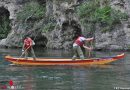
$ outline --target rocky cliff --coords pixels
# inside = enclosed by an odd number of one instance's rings
[[[128,19],[126,20],[121,20],[121,23],[114,26],[114,30],[110,32],[103,33],[99,30],[102,28],[98,26],[100,25],[96,25],[96,30],[95,35],[96,41],[95,43],[96,49],[109,49],[114,50],[112,49],[116,50],[114,49],[119,50],[126,50],[130,49],[130,1],[128,0],[112,0],[110,6],[111,4],[111,7],[122,12],[124,12],[128,14]]]
[[[102,32],[101,30],[102,28],[99,23],[92,22],[92,24],[87,23],[84,27],[79,16],[76,12],[78,6],[79,7],[83,3],[88,1],[90,0],[38,0],[0,0],[0,7],[2,7],[9,11],[9,15],[11,30],[8,35],[6,39],[5,37],[0,43],[1,45],[9,47],[21,47],[22,45],[22,41],[23,37],[27,34],[31,36],[34,40],[36,42],[36,46],[41,46],[50,48],[61,49],[71,49],[74,38],[77,34],[81,34],[81,33],[88,37],[94,36],[95,38],[95,49],[115,49],[119,50],[125,49],[129,49],[130,45],[130,17],[126,20],[121,20],[121,23],[114,25],[114,28],[112,28],[112,31]],[[130,15],[130,4],[129,0],[111,0],[110,4],[111,8],[121,11],[123,13],[127,13],[129,17]],[[93,32],[91,29],[87,31],[85,26],[89,26],[90,25],[94,30]],[[100,0],[100,8],[104,4],[104,0]],[[35,6],[36,7],[31,7],[31,5]],[[34,9],[30,9],[30,7],[32,8]],[[35,8],[39,7],[38,8],[38,9]],[[25,11],[28,10],[30,11]]]

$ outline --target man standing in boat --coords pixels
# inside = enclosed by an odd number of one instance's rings
[[[36,60],[36,57],[33,49],[33,45],[35,45],[34,41],[28,36],[26,35],[24,39],[24,43],[23,46],[22,51],[25,56],[26,60],[28,56],[28,54],[32,54],[34,60]]]
[[[78,55],[80,58],[80,59],[84,60],[84,55],[82,49],[81,50],[82,47],[89,50],[90,52],[92,49],[92,47],[89,47],[85,46],[85,41],[88,42],[88,41],[92,41],[93,40],[93,36],[92,38],[86,38],[82,35],[79,35],[76,39],[73,44],[73,50],[74,56],[73,54],[72,60],[75,60],[77,57]]]

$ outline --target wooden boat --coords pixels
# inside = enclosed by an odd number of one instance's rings
[[[119,60],[123,58],[124,58],[125,54],[123,52],[122,54],[110,57],[93,58],[83,60],[77,59],[73,61],[72,59],[60,59],[56,58],[58,59],[44,58],[36,58],[35,62],[33,59],[34,58],[30,58],[26,59],[24,58],[20,58],[9,56],[5,56],[5,59],[10,62],[17,65],[29,65],[36,66],[51,65],[97,65],[104,64],[108,64],[117,60]]]

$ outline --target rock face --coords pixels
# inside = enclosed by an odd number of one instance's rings
[[[72,0],[72,1],[73,2],[69,3],[62,1],[52,0],[48,0],[47,3],[48,4],[50,4],[46,6],[49,6],[51,6],[46,8],[48,9],[46,10],[48,10],[47,13],[48,15],[53,14],[55,18],[57,23],[56,24],[55,31],[54,29],[51,33],[49,32],[46,37],[48,38],[48,40],[47,47],[52,48],[61,49],[65,48],[63,49],[70,49],[72,46],[73,40],[73,36],[74,38],[75,34],[79,32],[79,33],[82,32],[78,30],[81,28],[78,20],[74,12],[75,8],[71,6],[76,4],[76,0]],[[50,8],[51,7],[52,9],[50,11]],[[51,4],[49,3],[50,1],[51,3]]]
[[[22,43],[21,43],[24,36],[24,35],[28,34],[29,35],[35,39],[36,45],[38,45],[50,48],[61,49],[70,49],[72,48],[72,44],[74,40],[75,35],[78,34],[85,33],[84,28],[81,24],[75,12],[75,8],[77,7],[79,3],[82,3],[87,0],[68,0],[68,2],[67,2],[63,0],[36,0],[39,4],[44,5],[46,5],[46,17],[54,17],[56,26],[55,24],[54,30],[53,30],[46,32],[42,32],[41,27],[44,23],[45,19],[45,17],[37,21],[37,23],[31,28],[28,31],[20,26],[21,23],[20,22],[17,18],[17,13],[21,11],[23,7],[24,4],[28,2],[30,2],[33,0],[0,0],[0,7],[4,7],[6,9],[10,12],[10,14],[9,18],[11,22],[10,24],[11,26],[11,31],[8,35],[6,39],[2,40],[1,39],[0,45],[4,45],[8,47],[21,47]],[[128,0],[112,0],[110,6],[111,4],[111,7],[122,12],[124,12],[128,13],[129,17],[129,19],[121,22],[121,24],[115,26],[114,30],[110,32],[102,33],[100,30],[101,28],[99,24],[96,24],[95,27],[95,49],[117,49],[115,50],[129,49],[130,45],[130,1]]]
[[[26,2],[31,2],[31,0],[15,0],[11,1],[5,0],[4,1],[2,0],[1,2],[2,4],[0,5],[2,8],[2,6],[6,8],[10,13],[11,26],[12,30],[11,31],[8,35],[6,39],[5,44],[8,47],[21,47],[21,45],[20,45],[24,35],[27,34],[28,34],[34,38],[35,38],[36,45],[40,45],[45,46],[49,48],[53,48],[60,49],[64,48],[65,49],[69,49],[72,47],[73,39],[76,33],[81,33],[80,28],[79,22],[74,13],[74,7],[71,5],[75,5],[77,2],[76,0],[72,0],[71,4],[63,1],[58,0],[46,0],[45,5],[46,3],[46,17],[54,17],[56,21],[56,25],[54,29],[54,30],[47,32],[43,32],[39,29],[42,24],[44,24],[44,21],[46,20],[41,20],[29,30],[28,31],[23,28],[20,27],[20,22],[17,18],[17,13],[22,10],[23,6]],[[35,0],[40,3],[42,2],[39,0]],[[45,0],[41,1],[43,2]],[[43,19],[45,19],[44,17]]]
[[[0,0],[0,7],[4,7],[6,9],[10,12],[10,16],[9,17],[10,21],[11,31],[8,35],[6,39],[3,40],[5,41],[4,44],[5,46],[10,47],[22,47],[22,43],[24,36],[28,34],[29,35],[34,38],[35,38],[35,39],[38,45],[39,43],[45,45],[43,44],[44,42],[45,41],[41,42],[41,38],[46,39],[44,36],[42,36],[40,31],[38,30],[37,30],[39,25],[41,25],[41,21],[38,22],[40,23],[35,24],[34,27],[33,27],[27,31],[26,28],[26,26],[24,27],[21,26],[21,22],[17,17],[17,13],[19,13],[22,9],[24,4],[28,2],[31,2],[31,0]],[[4,46],[3,45],[3,43],[1,42],[0,42],[1,44],[0,45]]]
[[[130,26],[129,28],[130,24],[130,18],[129,16],[129,19],[121,22],[121,24],[115,26],[114,30],[112,32],[108,32],[104,33],[100,32],[100,29],[99,25],[95,25],[97,26],[96,29],[95,35],[96,39],[95,38],[96,42],[95,45],[97,50],[98,49],[110,49],[114,50],[112,49],[117,50],[128,50],[130,45]],[[111,5],[111,7],[117,10],[121,10],[119,11],[127,13],[130,16],[130,12],[129,14],[130,8],[130,1],[128,0],[112,0]]]
[[[100,28],[98,27],[97,26],[97,31],[95,32],[96,44],[95,42],[96,49],[105,49],[103,50],[107,49],[118,50],[126,49],[127,48],[126,43],[127,43],[126,38],[126,34],[123,29],[122,27],[124,26],[117,26],[114,31],[110,32],[108,32],[104,33],[100,32]]]
[[[7,45],[8,43],[7,42],[8,42],[8,40],[11,42],[10,40],[13,38],[16,38],[12,36],[15,34],[14,32],[17,32],[16,30],[13,29],[16,27],[16,22],[15,21],[16,20],[16,14],[18,10],[20,10],[20,8],[21,6],[17,4],[16,4],[17,3],[16,0],[0,0],[0,7],[2,7],[9,11],[10,14],[9,18],[11,22],[10,24],[12,29],[11,33],[8,35],[7,39],[4,39],[4,43],[3,43],[3,40],[0,42],[1,43],[1,45]],[[14,43],[10,43],[9,46],[12,46]],[[8,38],[8,37],[10,37]],[[11,39],[9,40],[9,39]],[[12,38],[11,37],[12,37]]]

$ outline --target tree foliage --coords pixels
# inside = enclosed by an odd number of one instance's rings
[[[20,20],[24,21],[30,18],[31,18],[34,19],[32,18],[36,19],[34,18],[40,19],[45,16],[45,7],[40,5],[38,2],[32,1],[33,2],[29,2],[25,4],[23,8],[17,15],[18,20]]]
[[[78,8],[77,6],[77,11],[76,11],[78,15],[80,18],[80,20],[84,27],[85,25],[86,29],[88,27],[86,27],[88,23],[98,23],[102,26],[100,27],[103,27],[103,31],[108,31],[112,30],[112,29],[115,24],[119,24],[120,23],[122,19],[127,19],[128,17],[129,16],[125,13],[120,12],[122,11],[118,11],[110,7],[109,0],[104,0],[104,2],[105,4],[101,6],[101,0],[91,0],[89,1],[84,2],[86,3],[82,3]]]

